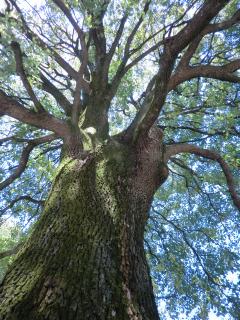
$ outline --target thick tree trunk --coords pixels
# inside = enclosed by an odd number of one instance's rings
[[[150,142],[147,149],[143,143],[138,149],[131,150],[117,142],[112,141],[82,159],[65,159],[61,165],[55,179],[43,213],[32,235],[11,266],[4,280],[0,290],[0,319],[33,319],[92,320],[97,319],[152,320],[159,319],[154,299],[152,286],[143,246],[144,229],[147,219],[147,215],[154,191],[165,180],[167,173],[166,168],[160,160],[162,152],[160,146],[152,148]]]

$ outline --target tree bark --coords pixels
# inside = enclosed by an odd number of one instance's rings
[[[168,172],[162,161],[163,157],[159,133],[153,132],[136,147],[131,147],[113,139],[82,159],[66,158],[60,165],[42,215],[30,238],[18,254],[3,282],[0,291],[0,320],[17,319],[25,320],[36,319],[93,320],[97,319],[106,320],[110,319],[127,320],[155,320],[159,319],[143,245],[144,229],[148,216],[148,212],[154,192],[166,179]]]

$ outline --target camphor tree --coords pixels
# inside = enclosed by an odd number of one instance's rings
[[[234,0],[159,1],[155,0],[48,0],[36,3],[24,0],[6,0],[1,7],[0,107],[1,119],[1,211],[2,219],[11,214],[20,221],[25,233],[29,233],[4,277],[0,290],[0,319],[99,319],[159,320],[158,301],[165,301],[165,307],[175,320],[181,311],[196,319],[206,319],[210,309],[235,319],[239,318],[239,290],[233,278],[238,276],[239,258],[237,253],[240,202],[236,185],[239,149],[239,113],[240,87],[239,2]],[[1,253],[2,257],[18,251],[14,248]]]

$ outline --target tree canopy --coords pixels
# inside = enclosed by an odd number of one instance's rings
[[[164,320],[167,313],[174,319],[184,313],[193,319],[207,319],[210,310],[231,319],[238,319],[240,315],[239,298],[239,218],[240,200],[238,194],[239,189],[240,145],[240,41],[240,1],[186,0],[145,0],[141,1],[129,0],[48,0],[36,2],[24,0],[6,0],[0,8],[0,152],[1,159],[0,178],[0,218],[2,231],[0,241],[0,274],[5,272],[8,260],[30,233],[41,212],[62,154],[63,141],[68,139],[69,128],[81,127],[79,142],[87,151],[90,138],[97,145],[104,142],[108,136],[123,134],[133,142],[155,125],[163,130],[166,155],[169,166],[169,177],[156,194],[150,211],[145,236],[145,245],[157,300]],[[93,105],[91,101],[99,101],[99,105]]]

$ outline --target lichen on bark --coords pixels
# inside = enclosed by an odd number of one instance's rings
[[[149,207],[155,190],[163,182],[166,169],[159,160],[162,149],[158,146],[157,150],[147,142],[136,149],[112,139],[96,150],[87,154],[81,159],[65,158],[61,164],[55,178],[43,212],[30,238],[15,259],[4,280],[0,293],[0,319],[57,319],[80,319],[89,320],[99,319],[106,320],[110,319],[129,320],[137,319],[152,320],[159,318],[154,300],[152,286],[143,246],[144,229],[147,219]],[[151,148],[158,153],[153,158]],[[139,185],[144,177],[144,184]]]

